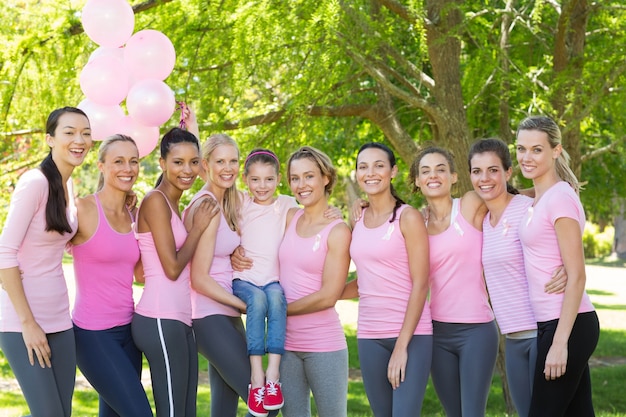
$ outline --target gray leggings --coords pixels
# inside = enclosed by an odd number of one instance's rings
[[[21,332],[0,332],[0,348],[4,353],[21,388],[32,417],[67,417],[71,415],[72,397],[75,383],[76,365],[76,356],[74,334],[73,329],[60,332],[46,334],[51,352],[51,368],[41,368],[36,358],[34,367],[29,363],[27,350]]]
[[[348,355],[347,348],[339,351],[327,352],[302,352],[286,351],[282,358],[280,365],[280,372],[285,403],[282,409],[284,417],[311,417],[310,395],[313,394],[319,417],[347,417]]]
[[[506,339],[505,360],[506,364],[507,378],[512,398],[516,409],[519,416],[524,417],[528,416],[530,406],[537,353],[537,337],[522,339]]]
[[[449,323],[433,321],[433,333],[434,339],[432,365],[431,369],[433,384],[446,413],[447,417],[469,417],[484,416],[498,349],[499,336],[495,321],[487,323],[471,324]]]
[[[197,341],[198,351],[209,360],[209,376],[211,391],[211,416],[230,417],[236,417],[239,398],[247,402],[248,389],[251,373],[250,363],[248,358],[244,326],[240,317],[234,317],[222,315],[211,315],[200,319],[193,319],[193,326]],[[270,416],[276,416],[280,410],[270,411]]]
[[[367,396],[373,413],[375,417],[411,417],[420,415],[431,366],[433,339],[431,335],[413,335],[407,350],[408,356],[405,379],[395,391],[388,380],[387,375],[388,363],[398,338],[374,339],[358,339],[358,348],[363,381]]]
[[[198,378],[198,359],[195,341],[192,328],[177,320],[149,318],[135,313],[131,325],[133,339],[138,349],[144,352],[149,364],[157,417],[175,417],[196,416],[196,402]]]

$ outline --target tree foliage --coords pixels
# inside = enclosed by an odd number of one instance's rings
[[[556,118],[563,124],[564,142],[583,181],[588,183],[582,197],[590,218],[610,223],[615,212],[614,198],[625,196],[623,161],[625,130],[623,93],[626,37],[626,9],[620,1],[490,0],[336,0],[254,1],[155,0],[131,3],[136,11],[135,31],[147,28],[160,30],[173,40],[178,55],[174,73],[166,80],[180,100],[185,100],[197,111],[203,138],[216,131],[230,131],[245,152],[255,146],[272,147],[283,160],[301,143],[316,146],[329,153],[347,179],[354,163],[357,146],[373,139],[391,144],[406,166],[424,144],[435,143],[453,150],[461,176],[460,190],[469,188],[465,155],[473,139],[497,135],[512,144],[516,123],[529,114],[544,113]],[[9,0],[0,4],[0,13],[7,24],[0,29],[3,48],[0,52],[1,136],[0,152],[5,173],[1,187],[7,191],[23,169],[37,163],[45,153],[42,130],[48,111],[61,105],[76,105],[83,97],[78,85],[78,74],[95,46],[80,29],[80,11],[85,1]],[[156,172],[156,152],[144,161],[144,187],[149,187]],[[92,163],[82,169],[84,178],[95,170]],[[87,192],[93,183],[86,178],[81,192]],[[408,198],[410,189],[404,184],[396,184]],[[338,197],[348,197],[347,187]]]

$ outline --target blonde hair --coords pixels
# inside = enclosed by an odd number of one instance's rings
[[[320,170],[321,174],[329,179],[328,183],[325,187],[325,194],[329,197],[337,180],[337,172],[330,159],[325,153],[311,146],[303,146],[293,153],[290,157],[287,163],[287,175],[290,179],[291,169],[291,163],[295,160],[306,158],[314,162]]]
[[[236,183],[232,183],[234,184],[225,191],[223,205],[224,215],[231,229],[235,231],[239,232],[239,225],[238,227],[240,208],[240,200],[239,193],[236,187]],[[237,151],[239,157],[239,149],[236,142],[229,136],[220,132],[219,134],[213,134],[202,144],[201,153],[204,160],[208,161],[213,151],[218,147],[224,145],[229,145],[234,147]]]
[[[100,145],[98,151],[98,161],[104,164],[106,156],[111,145],[118,142],[128,142],[133,144],[137,148],[136,142],[129,136],[121,134],[116,134],[106,138]],[[99,191],[103,188],[104,184],[104,177],[102,172],[100,172],[97,187],[97,191]]]
[[[554,149],[557,145],[562,144],[561,130],[554,120],[546,116],[530,116],[520,122],[516,134],[523,130],[534,130],[546,133],[550,147]],[[565,181],[574,189],[577,194],[580,190],[579,181],[570,167],[570,156],[562,146],[562,150],[555,163],[556,172],[561,180]]]

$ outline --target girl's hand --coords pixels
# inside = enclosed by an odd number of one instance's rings
[[[564,293],[568,280],[567,274],[564,267],[560,265],[553,273],[551,280],[545,284],[544,289],[545,293],[552,294],[559,294]]]
[[[402,349],[395,347],[388,363],[388,370],[387,374],[389,382],[394,390],[398,388],[401,382],[404,382],[405,378],[406,366],[408,359],[408,354],[406,349]]]
[[[328,219],[334,220],[339,219],[343,219],[343,215],[341,211],[342,210],[338,208],[333,206],[329,206],[324,212],[324,217]]]
[[[31,323],[23,326],[22,333],[24,341],[28,354],[29,361],[32,367],[35,365],[35,355],[42,369],[46,367],[51,368],[51,352],[45,332],[41,328],[37,322],[33,321]]]
[[[369,206],[369,202],[365,200],[358,198],[357,198],[352,205],[350,212],[351,214],[351,220],[355,223],[360,219],[362,214],[363,208],[365,208]]]
[[[544,375],[546,380],[554,380],[565,374],[567,365],[568,353],[567,345],[559,346],[552,344],[548,352],[544,368]]]

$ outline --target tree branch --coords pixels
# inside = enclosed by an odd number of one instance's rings
[[[583,163],[613,150],[620,144],[626,141],[626,136],[618,139],[603,147],[596,149],[581,156],[581,162]]]
[[[418,16],[414,15],[411,10],[399,2],[394,0],[376,0],[378,4],[382,5],[390,11],[394,13],[402,19],[412,24],[418,20]]]

